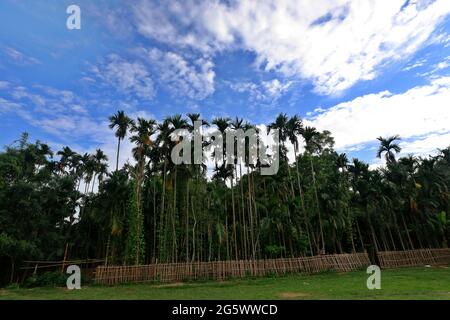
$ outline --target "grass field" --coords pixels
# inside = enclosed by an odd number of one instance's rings
[[[165,300],[188,299],[328,299],[441,299],[450,300],[450,268],[440,267],[425,268],[419,268],[388,270],[383,270],[381,278],[381,290],[368,290],[366,286],[367,274],[363,271],[344,273],[327,273],[308,276],[293,275],[284,277],[237,280],[214,282],[179,283],[162,285],[148,284],[132,284],[113,287],[99,286],[86,286],[79,290],[70,291],[62,288],[0,289],[0,299],[80,299],[84,300],[93,299],[161,299]]]

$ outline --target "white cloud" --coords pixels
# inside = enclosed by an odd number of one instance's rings
[[[122,95],[134,95],[144,99],[151,100],[155,95],[153,82],[145,66],[140,62],[130,62],[115,54],[112,54],[107,57],[107,61],[105,61],[98,66],[92,66],[91,71],[96,78],[102,80],[106,84],[113,87],[115,89]]]
[[[230,17],[225,6],[215,1],[198,1],[188,0],[186,1],[167,1],[163,2],[147,1],[136,1],[133,7],[136,28],[142,35],[162,42],[184,47],[191,47],[207,53],[220,48],[224,48],[224,44],[231,43],[234,39],[229,30]]]
[[[16,86],[12,91],[11,94],[15,99],[20,100],[26,99],[32,102],[34,105],[39,106],[44,106],[46,103],[46,99],[39,95],[40,94],[35,94],[28,91],[25,87],[20,86]]]
[[[438,149],[443,149],[450,146],[450,132],[441,134],[437,133],[430,134],[422,138],[417,139],[409,142],[403,142],[399,145],[402,147],[402,152],[401,150],[402,155],[412,154],[416,155],[427,156],[431,154],[436,154]]]
[[[22,105],[18,103],[10,101],[0,97],[0,114],[2,113],[6,113],[18,111],[18,110],[22,109]]]
[[[52,87],[39,85],[34,85],[33,87],[38,89],[40,90],[47,95],[53,98],[55,98],[64,103],[64,104],[68,104],[73,103],[76,99],[76,97],[74,93],[70,91],[66,90],[60,90]]]
[[[426,72],[421,73],[420,76],[425,78],[436,79],[442,76],[443,72],[442,71],[447,69],[450,68],[450,56],[448,56],[438,63],[432,65],[430,70]]]
[[[415,87],[403,93],[393,94],[388,91],[363,96],[350,101],[339,104],[316,116],[306,120],[307,124],[316,126],[318,129],[331,131],[336,141],[336,147],[343,150],[362,144],[372,142],[379,136],[388,136],[398,134],[403,138],[409,139],[409,143],[404,143],[404,152],[420,152],[427,143],[428,150],[446,146],[441,143],[447,138],[450,131],[450,109],[448,104],[450,100],[450,77],[442,77],[431,82],[427,85]],[[446,143],[450,144],[450,138]]]
[[[251,100],[268,101],[274,101],[281,97],[285,93],[286,93],[293,83],[293,81],[281,82],[277,79],[273,79],[268,81],[263,81],[259,84],[251,82],[235,82],[229,84],[231,88],[237,92],[242,93],[247,92],[250,96]]]
[[[210,95],[214,92],[214,83],[215,73],[213,69],[214,65],[210,59],[202,58],[192,59],[190,62],[180,55],[171,51],[165,52],[155,48],[147,50],[143,49],[138,50],[139,54],[145,59],[156,72],[162,83],[169,88],[172,93],[177,96],[186,96],[192,99],[202,100]]]
[[[52,87],[39,85],[34,85],[30,88],[9,83],[8,85],[9,91],[5,94],[9,95],[11,100],[28,106],[27,108],[27,112],[33,112],[41,114],[53,115],[58,114],[68,114],[72,111],[79,113],[86,113],[87,111],[84,100],[70,91],[57,89]]]
[[[292,81],[289,81],[285,83],[281,83],[278,79],[274,79],[270,81],[264,81],[263,84],[264,87],[268,93],[269,94],[274,97],[277,97],[281,95],[288,90],[292,83]]]
[[[9,87],[9,82],[5,81],[0,81],[0,90],[8,89]]]
[[[403,71],[410,71],[410,70],[418,68],[424,66],[427,62],[427,60],[425,59],[420,59],[420,60],[413,62],[415,63],[409,64],[406,67],[401,70]]]
[[[12,61],[16,64],[22,66],[26,66],[31,65],[40,64],[40,61],[37,59],[26,55],[14,48],[10,47],[4,47],[3,50],[4,54]]]
[[[110,170],[115,168],[117,145],[117,139],[114,135],[114,131],[109,129],[107,120],[105,116],[98,118],[89,113],[85,105],[91,105],[91,101],[86,102],[70,91],[62,90],[47,86],[35,85],[31,88],[9,84],[11,89],[7,98],[0,97],[0,114],[15,114],[30,125],[50,134],[58,140],[51,143],[53,147],[61,148],[67,144],[80,153],[93,152],[98,148],[102,149],[108,157]],[[121,144],[121,150],[119,163],[120,167],[127,161],[133,162],[132,151],[133,146],[127,138]],[[152,114],[145,111],[130,110],[129,115],[133,118],[141,117],[154,118]],[[116,101],[119,105],[121,101]]]
[[[75,151],[81,154],[88,153],[94,153],[98,147],[107,155],[109,171],[115,170],[117,150],[117,139],[114,135],[114,131],[109,129],[107,121],[102,121],[96,120],[88,115],[81,115],[70,116],[58,115],[55,117],[48,117],[37,120],[30,121],[31,124],[42,129],[58,138],[60,142],[52,142],[54,148],[60,149],[67,144]],[[127,137],[121,143],[121,147],[119,157],[119,168],[128,161],[133,162],[132,151],[133,146]],[[73,132],[77,131],[77,139],[73,140]],[[86,147],[86,141],[90,142]]]
[[[315,90],[322,94],[335,94],[349,88],[361,80],[371,80],[376,76],[378,67],[388,62],[403,59],[411,55],[424,45],[443,18],[450,13],[450,7],[447,0],[421,0],[411,1],[405,7],[405,0],[374,1],[322,0],[313,1],[305,0],[266,0],[264,1],[230,1],[226,2],[214,1],[170,1],[159,4],[152,1],[140,1],[134,5],[135,24],[139,32],[146,37],[176,46],[193,48],[207,54],[226,49],[234,49],[238,48],[254,52],[257,57],[257,64],[267,70],[277,70],[289,76],[297,76],[311,80],[315,86]]]

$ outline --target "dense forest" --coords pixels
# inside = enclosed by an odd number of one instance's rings
[[[124,112],[120,111],[109,118],[111,131],[117,139],[117,159],[112,159],[113,167],[108,169],[108,160],[102,149],[90,154],[79,154],[68,146],[56,152],[40,141],[31,142],[27,133],[0,152],[0,259],[2,272],[17,270],[25,259],[62,260],[67,245],[70,259],[101,258],[108,264],[141,264],[161,262],[201,261],[291,257],[344,252],[398,250],[447,246],[450,238],[450,148],[439,150],[435,156],[421,157],[409,156],[397,159],[397,154],[401,151],[397,136],[379,139],[378,157],[386,159],[386,165],[375,170],[370,170],[368,164],[335,151],[332,133],[305,126],[300,117],[281,114],[267,128],[278,129],[280,140],[279,156],[280,166],[277,175],[261,176],[259,165],[251,165],[247,156],[240,162],[215,164],[212,175],[208,177],[206,164],[172,164],[170,153],[175,144],[172,134],[176,129],[194,130],[194,122],[200,119],[200,114],[174,115],[159,122],[149,119],[130,119]],[[228,130],[255,128],[241,119],[216,118],[210,123],[203,121],[203,126],[215,128],[226,135]],[[119,155],[125,138],[133,143],[133,160],[119,168]],[[287,145],[294,147],[295,159],[287,160]],[[202,143],[206,154],[208,141]]]

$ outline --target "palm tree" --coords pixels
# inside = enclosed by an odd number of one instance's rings
[[[401,150],[401,147],[394,141],[400,140],[400,137],[397,135],[386,138],[380,137],[376,139],[380,141],[380,145],[379,148],[377,152],[377,158],[381,158],[383,153],[385,153],[385,157],[386,161],[388,164],[397,162],[396,161],[396,160],[394,152],[398,154]]]
[[[109,128],[112,129],[116,128],[115,135],[118,139],[117,153],[116,166],[116,171],[118,170],[119,156],[121,140],[123,140],[125,137],[129,128],[133,125],[133,120],[127,116],[125,115],[124,111],[118,111],[117,113],[112,116],[109,117]]]
[[[287,158],[287,150],[285,146],[285,142],[287,141],[288,135],[287,137],[288,131],[288,118],[286,114],[284,113],[280,113],[277,117],[274,122],[270,123],[268,126],[268,133],[275,129],[279,130],[279,138],[282,143],[282,150],[280,151],[281,155],[285,158],[287,162],[289,162]]]
[[[206,166],[203,162],[204,150],[204,146],[205,148],[208,142],[202,141],[201,150],[201,164],[195,164],[195,160],[192,165],[188,167],[186,174],[187,177],[185,198],[186,202],[185,211],[185,232],[186,256],[185,260],[189,262],[189,223],[190,219],[189,215],[190,205],[190,197],[192,197],[190,194],[191,179],[196,180],[207,171]],[[199,113],[188,113],[186,115],[190,121],[187,125],[187,129],[191,136],[198,134],[202,134],[200,133],[201,128],[196,128],[194,123],[198,121],[202,123],[200,127],[209,126],[209,124],[205,119],[204,121]],[[195,157],[195,152],[194,139],[192,139],[191,144],[191,152]],[[193,236],[193,240],[195,240],[194,235]]]
[[[172,249],[173,253],[172,255],[175,259],[176,263],[178,259],[178,255],[177,236],[176,230],[177,212],[178,214],[177,207],[177,179],[178,167],[179,166],[175,165],[174,175],[173,179],[174,183],[173,191],[174,197],[173,197],[172,232]],[[171,139],[177,138],[175,144],[179,143],[178,137],[173,137],[174,130],[181,130],[188,129],[188,122],[179,114],[177,114],[168,118],[169,122],[171,126]]]
[[[230,123],[231,119],[229,118],[215,118],[214,120],[213,118],[212,124],[216,126],[220,133],[224,136],[226,131],[230,126]],[[226,141],[224,138],[223,142],[222,165],[225,165],[225,159]],[[216,162],[216,170],[218,165]]]
[[[84,177],[85,185],[85,189],[84,193],[87,194],[89,190],[89,187],[93,177],[95,170],[96,164],[93,158],[93,154],[85,153],[82,157],[81,161],[83,166],[82,171]]]
[[[95,183],[95,179],[97,175],[101,173],[103,177],[105,173],[104,171],[106,170],[107,166],[106,162],[108,161],[108,158],[101,149],[97,149],[95,154],[94,154],[92,158],[93,160],[95,169],[94,170],[93,180],[92,187],[92,191],[93,193]]]
[[[60,158],[58,166],[60,171],[64,173],[65,173],[65,168],[69,165],[72,158],[76,153],[69,147],[67,146],[65,146],[62,150],[58,151],[57,154]]]
[[[168,118],[167,118],[163,120],[163,122],[158,124],[157,127],[159,134],[156,141],[156,144],[159,148],[161,156],[163,159],[163,165],[162,170],[163,182],[162,187],[160,221],[159,225],[160,249],[159,251],[160,255],[160,260],[164,258],[166,251],[166,232],[164,224],[164,215],[166,206],[165,201],[166,196],[167,164],[169,156],[170,151],[171,137],[170,139],[171,131],[170,122]]]
[[[323,230],[320,207],[317,189],[316,180],[316,173],[314,168],[312,156],[314,152],[322,150],[322,148],[319,141],[320,137],[320,133],[315,128],[311,127],[305,127],[302,133],[303,138],[305,142],[305,150],[309,155],[310,161],[310,165],[314,191],[319,222],[320,235],[322,244],[322,253],[325,254],[325,244]]]
[[[232,168],[232,164],[227,164],[225,159],[226,151],[225,153],[226,147],[226,139],[224,139],[223,144],[223,149],[222,156],[223,154],[222,163],[220,167],[216,164],[215,170],[218,174],[220,176],[225,180],[230,177],[230,182],[232,201],[233,235],[235,254],[235,259],[238,260],[237,241],[236,216],[235,208],[234,187],[234,176]],[[215,118],[212,122],[217,128],[223,137],[226,133],[226,131],[230,126],[230,118]],[[211,155],[214,157],[215,159],[215,155]]]
[[[340,186],[341,188],[345,188],[348,192],[348,184],[349,180],[348,175],[347,169],[348,171],[348,158],[346,154],[345,153],[341,153],[336,160],[336,164],[337,168],[341,171],[343,177],[342,182],[340,178],[339,183],[340,184],[344,183],[344,186]],[[347,204],[345,209],[346,211],[346,221],[347,225],[346,225],[352,247],[352,252],[356,252],[356,249],[354,241],[353,228],[353,217],[352,217],[349,209],[349,205]]]
[[[144,256],[144,250],[145,244],[144,237],[141,192],[142,184],[144,177],[145,159],[148,148],[153,145],[151,138],[155,132],[154,130],[156,123],[154,120],[147,120],[143,118],[138,118],[136,123],[132,123],[130,131],[135,134],[129,140],[137,145],[133,150],[133,155],[137,161],[137,165],[135,171],[135,185],[133,197],[131,205],[131,216],[132,225],[130,225],[129,244],[129,250],[131,250],[130,259],[134,259],[136,265],[140,263]]]
[[[247,256],[247,227],[246,222],[244,216],[245,208],[243,187],[242,178],[242,161],[246,159],[247,152],[246,148],[245,150],[244,159],[238,159],[238,145],[246,142],[244,137],[244,141],[239,141],[237,136],[234,142],[233,151],[235,156],[233,165],[234,169],[234,176],[236,180],[236,186],[237,184],[237,179],[238,175],[237,170],[237,163],[239,163],[239,177],[241,194],[240,198],[241,206],[238,205],[239,209],[240,215],[243,231],[243,237],[241,237],[241,244],[244,249],[245,257]],[[248,196],[249,221],[250,235],[250,239],[252,247],[254,253],[254,244],[253,217],[251,201],[250,184],[249,165],[247,165],[248,189],[249,187]],[[244,125],[244,119],[236,117],[234,121],[230,122],[230,127],[234,130],[246,130],[251,127],[247,124]]]
[[[289,119],[286,126],[287,132],[287,136],[289,140],[292,144],[294,148],[295,162],[297,178],[297,186],[299,190],[301,205],[305,221],[306,231],[311,254],[313,254],[312,244],[310,236],[309,225],[310,224],[305,206],[304,199],[303,189],[301,184],[300,177],[297,154],[299,150],[299,141],[298,137],[302,135],[304,131],[303,123],[301,119],[298,115],[295,115]]]

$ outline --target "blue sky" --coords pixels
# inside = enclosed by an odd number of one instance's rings
[[[0,145],[8,145],[26,131],[34,138],[47,142],[57,148],[68,144],[81,153],[101,147],[114,159],[115,141],[113,134],[107,127],[107,117],[121,108],[134,117],[143,116],[159,119],[174,113],[199,112],[208,120],[218,116],[241,117],[255,124],[270,123],[278,113],[299,114],[307,124],[331,131],[335,137],[337,149],[376,165],[382,163],[375,158],[376,137],[397,134],[402,136],[403,154],[427,155],[450,144],[450,3],[446,0],[350,1],[346,0],[220,1],[83,1],[27,1],[3,0],[0,4]],[[68,30],[66,7],[76,3],[81,9],[81,30]],[[122,162],[131,155],[124,151]]]

